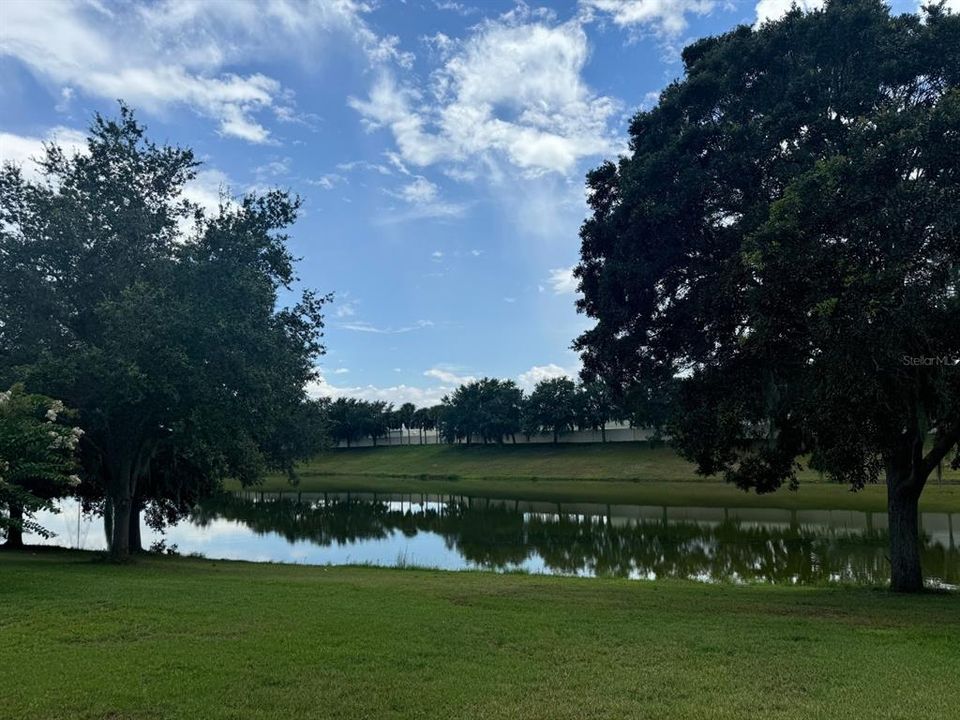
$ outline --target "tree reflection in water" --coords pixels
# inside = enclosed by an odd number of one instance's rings
[[[863,521],[844,528],[796,522],[796,513],[789,522],[749,522],[736,518],[737,513],[703,509],[704,515],[722,513],[717,520],[670,519],[667,507],[660,517],[580,513],[559,505],[553,513],[531,511],[528,503],[462,497],[404,498],[331,494],[307,498],[289,493],[277,495],[246,493],[219,497],[194,511],[192,521],[202,527],[219,518],[239,522],[258,534],[277,533],[289,542],[308,541],[319,546],[342,545],[435,533],[470,566],[501,570],[515,569],[538,557],[548,572],[589,575],[810,584],[831,581],[882,585],[889,576],[886,530],[874,528],[866,513],[850,513]],[[960,584],[960,550],[954,542],[952,521],[946,542],[925,536],[922,561],[927,577],[951,585]],[[686,509],[685,516],[696,515],[696,509]]]

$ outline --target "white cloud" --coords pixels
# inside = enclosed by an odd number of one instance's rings
[[[328,173],[315,180],[308,180],[307,183],[321,188],[325,190],[332,190],[336,185],[347,182],[345,177],[336,173]]]
[[[555,294],[570,294],[576,292],[578,281],[573,275],[574,266],[551,269],[549,272],[549,277],[548,281]]]
[[[307,385],[307,393],[312,397],[328,397],[334,399],[341,397],[353,397],[373,401],[383,401],[399,405],[406,402],[411,402],[418,407],[427,407],[438,404],[444,396],[450,392],[451,388],[439,386],[423,388],[402,384],[384,387],[380,387],[372,385],[348,386],[337,386],[332,384],[322,376],[317,380]]]
[[[336,305],[335,314],[337,318],[353,317],[356,313],[356,308],[355,303],[349,302]]]
[[[5,0],[0,27],[0,56],[16,57],[39,78],[59,87],[62,107],[78,91],[90,96],[109,99],[122,98],[133,106],[156,112],[172,106],[186,106],[218,122],[219,133],[255,143],[272,142],[272,135],[259,117],[265,110],[281,120],[297,119],[290,92],[275,79],[259,73],[238,75],[226,69],[253,56],[263,58],[301,53],[304,60],[333,36],[345,36],[365,54],[368,62],[377,65],[392,62],[407,67],[413,57],[398,50],[396,37],[379,38],[362,19],[369,6],[352,0],[315,0],[305,3],[294,0],[162,0],[153,4],[103,3],[92,0],[63,0],[59,3],[34,0]]]
[[[808,11],[821,8],[825,5],[825,0],[759,0],[756,6],[757,22],[759,24],[764,22],[778,19],[787,13],[795,3],[801,10]]]
[[[436,384],[424,387],[420,387],[403,384],[387,386],[366,385],[346,386],[333,385],[321,374],[319,379],[308,385],[308,394],[313,397],[329,397],[333,399],[340,397],[353,397],[373,401],[381,400],[399,405],[405,402],[411,402],[418,407],[426,407],[438,404],[444,396],[450,393],[460,385],[476,380],[474,376],[458,374],[456,368],[441,365],[428,369],[423,373],[424,377],[434,380]],[[392,368],[397,373],[398,368]]]
[[[482,12],[479,8],[465,5],[459,2],[455,2],[447,0],[443,1],[435,0],[434,5],[439,10],[450,11],[465,17]]]
[[[369,129],[390,128],[403,162],[422,167],[440,162],[463,163],[501,157],[525,173],[534,175],[551,171],[570,174],[580,159],[610,152],[615,144],[608,124],[620,107],[616,100],[593,93],[581,76],[590,52],[586,35],[577,20],[558,25],[527,10],[479,24],[468,39],[446,43],[442,65],[431,76],[428,93],[413,85],[400,85],[390,72],[381,73],[365,99],[351,98],[350,103],[361,114]]]
[[[292,159],[289,157],[282,158],[273,160],[269,162],[259,166],[254,169],[254,173],[258,178],[277,177],[288,175],[291,170]]]
[[[477,379],[471,375],[462,375],[456,372],[456,370],[441,366],[437,366],[426,370],[423,375],[437,380],[445,386],[457,386],[473,382]]]
[[[536,384],[544,380],[567,377],[572,379],[576,377],[577,373],[553,363],[531,367],[528,371],[521,373],[518,377],[518,383],[524,390],[529,391],[533,389]]]
[[[464,204],[448,202],[440,199],[438,186],[422,176],[418,176],[412,181],[404,185],[397,190],[386,190],[387,194],[402,200],[408,205],[408,210],[392,215],[385,219],[394,221],[427,218],[460,217],[468,207]]]
[[[394,167],[398,171],[402,174],[407,175],[411,175],[411,173],[398,154],[392,151],[386,151],[384,155]]]
[[[371,163],[367,161],[358,160],[345,163],[341,163],[337,165],[337,169],[347,172],[351,172],[355,170],[362,170],[378,172],[383,175],[391,175],[392,171],[386,165]]]
[[[433,322],[428,320],[419,320],[412,325],[395,328],[385,328],[376,326],[364,321],[359,321],[342,323],[338,327],[345,330],[375,334],[402,334],[435,326]]]
[[[333,374],[337,375],[342,374],[346,374],[350,372],[349,368],[340,367],[333,370],[332,373]]]
[[[402,187],[396,196],[408,202],[415,204],[423,204],[433,202],[437,198],[438,192],[437,186],[423,177],[419,175],[414,181]]]
[[[315,58],[317,41],[336,34],[348,37],[361,49],[371,63],[395,62],[407,68],[414,59],[413,54],[398,50],[399,39],[394,36],[380,37],[367,26],[363,16],[372,10],[371,4],[355,0],[162,0],[155,5],[140,7],[139,13],[150,27],[166,32],[177,32],[180,49],[199,64],[219,65],[239,58],[244,53],[251,51],[262,53],[299,53],[305,62]]]
[[[461,385],[476,381],[477,377],[461,373],[457,368],[444,365],[439,365],[424,371],[423,376],[436,381],[435,385],[420,387],[402,384],[388,386],[365,385],[349,386],[339,386],[331,384],[322,374],[320,378],[308,386],[307,391],[313,397],[353,397],[372,401],[381,400],[397,405],[407,402],[412,402],[418,407],[426,407],[439,403],[444,395],[448,395]],[[536,384],[543,380],[564,377],[576,379],[579,371],[577,367],[566,368],[553,363],[534,366],[517,376],[518,385],[527,392],[532,391]],[[341,370],[333,370],[331,374],[339,374]]]
[[[200,206],[209,215],[215,215],[219,210],[220,202],[230,204],[230,192],[231,182],[227,175],[222,171],[212,168],[206,168],[198,171],[194,179],[187,183],[183,190],[183,197]]]
[[[56,105],[54,106],[56,111],[63,113],[68,111],[74,96],[75,92],[71,87],[62,87],[60,93],[60,99]]]
[[[0,131],[0,162],[10,162],[20,167],[25,178],[34,181],[41,180],[40,169],[35,161],[44,155],[43,143],[55,142],[69,155],[87,152],[87,133],[76,129],[59,126],[51,129],[41,137],[23,136]],[[195,177],[185,184],[182,191],[183,198],[199,206],[208,214],[216,214],[221,203],[231,203],[230,191],[231,181],[225,173],[213,167],[203,167],[196,172]],[[182,227],[186,231],[187,223]]]
[[[36,181],[40,176],[40,169],[35,161],[42,158],[44,154],[44,142],[55,142],[69,155],[86,151],[86,133],[80,130],[59,126],[51,129],[41,137],[31,136],[23,136],[0,131],[0,162],[9,162],[20,167],[25,178]]]
[[[589,16],[595,12],[611,18],[616,25],[624,27],[646,26],[666,35],[675,35],[685,30],[687,26],[687,16],[691,14],[704,15],[711,13],[718,3],[714,0],[580,0],[580,4]]]
[[[648,109],[656,107],[659,103],[661,92],[659,91],[648,91],[644,96],[640,105],[641,109]]]

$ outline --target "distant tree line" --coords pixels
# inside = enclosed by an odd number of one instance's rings
[[[406,428],[408,444],[412,444],[412,436],[415,431],[422,445],[426,434],[435,431],[439,442],[472,444],[477,441],[483,444],[515,442],[517,435],[552,434],[554,444],[565,433],[575,430],[599,430],[602,441],[606,441],[605,427],[608,422],[628,419],[628,414],[613,398],[608,388],[600,381],[581,383],[563,377],[540,381],[528,395],[511,380],[486,378],[463,384],[436,405],[419,408],[407,402],[397,408],[383,401],[369,401],[353,398],[338,398],[327,405],[327,422],[330,438],[349,447],[369,437],[375,446],[393,430]]]

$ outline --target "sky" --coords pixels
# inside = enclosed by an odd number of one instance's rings
[[[578,373],[579,360],[569,346],[591,321],[575,312],[576,285],[570,273],[579,252],[578,229],[586,214],[584,177],[587,170],[624,152],[630,116],[656,103],[659,91],[681,74],[680,50],[696,38],[777,17],[790,7],[789,0],[584,0],[524,4],[495,0],[162,0],[138,3],[103,0],[0,0],[0,158],[20,163],[29,175],[44,140],[56,139],[63,147],[79,147],[94,112],[115,116],[119,98],[134,108],[152,140],[191,147],[204,164],[186,194],[205,207],[215,207],[221,191],[236,196],[277,186],[302,196],[304,209],[290,236],[302,286],[336,294],[327,314],[326,352],[310,394],[433,404],[463,381],[484,376],[511,378],[529,390],[539,379]],[[893,0],[895,12],[915,11],[917,0]],[[801,7],[816,7],[820,0],[800,0]]]

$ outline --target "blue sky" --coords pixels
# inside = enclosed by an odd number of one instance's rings
[[[29,166],[45,138],[76,145],[93,112],[114,113],[117,97],[134,106],[155,140],[191,146],[205,163],[188,194],[202,204],[213,205],[221,188],[237,194],[274,185],[300,193],[305,209],[291,236],[304,284],[338,296],[329,310],[322,378],[310,392],[432,404],[464,379],[486,375],[517,379],[526,388],[542,377],[576,373],[579,363],[569,344],[590,322],[574,310],[575,289],[568,272],[578,257],[578,227],[585,214],[583,179],[586,170],[624,150],[628,119],[680,73],[679,50],[691,40],[785,12],[790,0],[572,0],[552,3],[313,0],[175,0],[134,4],[102,0],[5,0],[0,6],[0,156]],[[912,11],[914,0],[897,0],[895,10]]]

